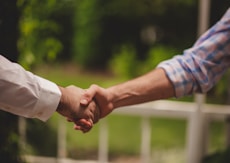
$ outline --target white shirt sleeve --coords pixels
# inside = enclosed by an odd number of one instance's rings
[[[55,112],[58,105],[61,97],[61,93],[57,85],[54,83],[45,79],[35,75],[27,71],[18,64],[17,63],[13,63],[8,60],[0,55],[0,109],[17,115],[29,118],[37,118],[43,121],[45,121]]]

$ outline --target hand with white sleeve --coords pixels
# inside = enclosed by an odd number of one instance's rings
[[[59,105],[58,104],[57,112],[63,116],[67,117],[68,121],[74,122],[75,124],[75,129],[80,130],[84,132],[88,132],[99,119],[100,115],[100,112],[95,102],[93,101],[88,104],[89,105],[84,106],[80,104],[80,99],[83,94],[86,91],[76,86],[69,86],[65,88],[61,87],[58,88],[61,90],[62,94]]]

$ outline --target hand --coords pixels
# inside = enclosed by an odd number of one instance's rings
[[[68,120],[74,122],[75,124],[75,129],[82,130],[83,132],[87,132],[92,128],[93,124],[97,122],[99,119],[100,115],[100,111],[94,101],[91,101],[88,105],[84,105],[84,106],[80,104],[80,99],[83,94],[85,91],[82,89],[75,86],[69,86],[65,88],[59,87],[62,93],[61,99],[58,107],[57,110],[58,113],[66,117],[67,117]]]
[[[91,85],[89,89],[86,90],[81,99],[80,103],[85,106],[87,105],[94,100],[95,100],[97,104],[100,109],[100,118],[102,118],[106,116],[110,113],[111,113],[114,108],[114,106],[111,99],[112,99],[111,96],[112,95],[109,91],[108,89],[105,89],[94,84],[95,85]]]

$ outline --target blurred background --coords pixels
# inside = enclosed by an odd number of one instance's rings
[[[19,63],[26,69],[63,86],[73,84],[83,88],[87,88],[94,83],[104,87],[110,86],[145,73],[153,69],[159,62],[178,54],[182,54],[185,49],[191,47],[197,38],[198,6],[198,0],[82,0],[0,0],[0,53],[9,59]],[[60,117],[56,114],[46,123],[28,119],[25,133],[26,143],[24,150],[20,150],[18,128],[18,117],[2,112],[0,116],[1,129],[0,134],[0,159],[6,162],[24,162],[19,157],[24,154],[57,157],[57,124]],[[110,131],[109,138],[109,157],[111,161],[123,158],[138,158],[140,139],[140,117],[112,115],[105,119]],[[151,126],[154,133],[151,139],[151,147],[154,155],[158,156],[158,163],[164,162],[166,152],[170,161],[174,155],[179,163],[178,159],[183,161],[185,138],[186,122],[181,120],[158,118],[151,118]],[[73,130],[73,125],[63,121],[67,126],[67,157],[79,160],[86,160],[97,159],[98,133],[98,123],[90,133],[84,134]],[[230,92],[227,88],[230,78],[227,74],[207,95],[207,102],[222,104],[230,104]],[[212,136],[211,152],[219,151],[224,149],[224,124],[216,122],[211,128]],[[211,0],[210,13],[210,26],[217,22],[229,7],[230,1]],[[194,97],[187,97],[178,100],[192,101]]]

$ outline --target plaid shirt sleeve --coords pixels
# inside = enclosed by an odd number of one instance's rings
[[[175,96],[180,97],[191,94],[195,92],[203,93],[206,92],[216,84],[227,69],[230,65],[230,7],[228,10],[219,22],[218,22],[198,39],[194,46],[184,51],[182,55],[178,55],[169,60],[162,62],[158,65],[158,68],[163,68],[165,71],[169,79],[173,83],[175,90]]]

